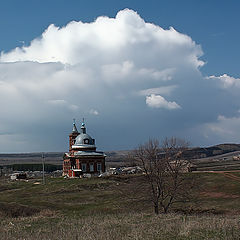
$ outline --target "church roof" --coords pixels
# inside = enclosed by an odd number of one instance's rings
[[[90,135],[86,133],[86,130],[85,123],[82,123],[81,130],[81,132],[76,138],[75,144],[71,147],[74,149],[79,148],[89,148],[87,149],[91,148],[95,149],[96,148],[95,145],[95,141]]]
[[[77,151],[79,152],[75,152],[74,155],[77,156],[107,156],[102,152],[97,152],[83,151]]]

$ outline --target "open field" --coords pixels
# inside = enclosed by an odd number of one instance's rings
[[[214,240],[224,239],[228,240],[235,239],[239,239],[240,232],[239,227],[239,217],[233,216],[198,216],[194,215],[190,216],[185,216],[177,214],[169,214],[156,216],[145,213],[138,213],[103,215],[96,215],[85,217],[72,217],[72,218],[52,216],[46,213],[33,217],[10,220],[2,220],[0,226],[2,230],[0,234],[1,239],[35,239],[47,239],[51,240],[64,239],[76,239],[93,240],[97,239],[104,240],[121,239],[119,240],[130,239],[147,239],[177,240],[194,239],[198,240],[205,239]]]
[[[204,158],[194,159],[189,160],[196,166],[196,170],[199,171],[225,171],[240,170],[240,151],[235,151],[233,152],[227,153],[219,155]],[[239,158],[235,159],[233,158],[237,156]]]
[[[187,205],[176,205],[169,214],[154,215],[152,207],[144,191],[146,186],[142,176],[125,176],[105,178],[77,179],[49,178],[44,186],[39,180],[19,181],[12,182],[7,179],[0,179],[0,239],[239,239],[240,231],[239,217],[240,213],[240,173],[220,173],[191,173],[199,180],[199,187],[196,191],[197,201]]]

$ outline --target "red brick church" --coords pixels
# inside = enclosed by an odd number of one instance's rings
[[[85,173],[88,173],[92,175],[97,175],[105,171],[105,159],[106,155],[102,152],[96,151],[95,140],[86,133],[86,129],[84,121],[82,122],[80,134],[78,131],[75,122],[73,123],[73,127],[72,131],[69,135],[69,152],[65,153],[63,159],[63,176],[72,177],[79,177]]]

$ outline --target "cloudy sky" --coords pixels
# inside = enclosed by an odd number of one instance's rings
[[[71,131],[73,117],[79,126],[82,118],[86,118],[87,132],[95,138],[99,150],[131,149],[151,138],[162,139],[167,136],[175,136],[183,138],[191,142],[192,146],[205,146],[227,142],[240,143],[240,47],[239,16],[240,4],[235,1],[173,1],[137,1],[133,0],[111,1],[106,0],[98,1],[65,0],[39,1],[2,0],[0,4],[1,11],[0,24],[0,152],[67,151],[68,135]]]

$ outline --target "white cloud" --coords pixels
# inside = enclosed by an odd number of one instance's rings
[[[176,109],[182,108],[175,102],[168,102],[166,99],[159,95],[151,94],[151,95],[146,97],[146,103],[149,107],[156,108],[163,108],[171,110]]]
[[[47,101],[51,104],[56,105],[65,105],[66,103],[66,101],[61,99],[56,99],[58,100],[51,100]]]
[[[74,112],[76,112],[79,108],[80,107],[74,104],[70,104],[72,105],[69,105],[69,109],[70,109]]]
[[[169,95],[178,87],[175,85],[170,86],[172,85],[168,86],[165,86],[156,88],[152,88],[148,89],[140,90],[137,94],[141,96],[145,96],[153,94]]]
[[[206,123],[203,127],[203,131],[204,135],[211,139],[215,139],[217,138],[219,142],[236,142],[236,143],[240,142],[240,138],[239,134],[240,130],[240,116],[228,117],[221,115],[219,115],[216,122]]]
[[[58,99],[54,100],[50,100],[46,101],[51,105],[54,105],[55,107],[59,107],[57,106],[67,108],[73,111],[73,112],[78,110],[79,108],[80,107],[74,104],[70,104],[65,100],[61,99]]]
[[[71,64],[87,64],[92,62],[92,60],[97,59],[94,63],[107,64],[113,64],[126,61],[133,61],[137,65],[141,65],[146,68],[145,61],[159,60],[153,65],[157,66],[160,61],[161,65],[160,71],[165,69],[167,65],[173,66],[180,61],[188,63],[198,67],[203,65],[202,61],[198,59],[202,54],[200,46],[196,45],[189,36],[180,33],[172,28],[165,30],[160,27],[150,23],[146,23],[137,13],[131,10],[126,9],[117,13],[116,18],[101,17],[97,18],[95,22],[90,23],[76,22],[71,22],[66,26],[61,28],[53,25],[49,26],[40,38],[35,39],[27,46],[19,47],[7,53],[1,52],[1,62],[30,61],[36,61],[41,63],[48,62],[59,62]],[[156,73],[160,70],[157,68]]]
[[[97,110],[91,109],[89,112],[90,114],[95,115],[99,115],[99,112]]]
[[[15,133],[23,137],[31,125],[31,134],[23,142],[28,150],[31,142],[31,149],[39,150],[41,139],[52,151],[51,144],[61,142],[65,136],[56,135],[69,128],[69,121],[75,117],[79,119],[85,116],[91,122],[95,115],[100,114],[98,119],[105,126],[111,129],[106,137],[106,144],[115,144],[117,148],[121,142],[125,144],[122,148],[129,147],[129,140],[134,145],[145,140],[146,135],[156,134],[156,126],[162,134],[168,135],[170,121],[174,121],[175,129],[192,126],[198,124],[204,124],[218,115],[220,107],[223,114],[232,107],[223,108],[221,103],[232,102],[232,96],[230,91],[224,97],[218,89],[203,78],[200,71],[203,62],[200,58],[203,54],[201,46],[196,44],[190,37],[177,31],[173,28],[164,29],[155,24],[146,22],[134,11],[127,9],[118,12],[115,18],[101,17],[90,23],[77,22],[73,21],[62,27],[50,25],[39,38],[33,39],[29,45],[13,49],[9,52],[1,52],[0,59],[0,125],[3,132]],[[238,86],[238,79],[227,81],[211,75],[209,79],[214,78],[227,86]],[[126,125],[126,134],[136,134],[140,139],[136,139],[131,136],[122,136],[121,126],[123,123],[123,115],[128,121]],[[139,127],[146,118],[152,120],[152,127],[139,133]],[[181,108],[181,111],[165,111],[163,117],[157,107],[172,110]],[[0,146],[5,151],[12,151],[13,141],[10,147],[7,143]],[[94,127],[97,133],[100,123],[96,122]],[[158,117],[162,117],[162,124],[159,128]],[[154,111],[148,111],[144,104],[151,108],[155,108]],[[116,136],[120,137],[115,141],[108,141]],[[46,132],[55,139],[46,138]],[[240,109],[239,100],[234,108]],[[111,146],[107,148],[115,148]]]
[[[214,76],[214,75],[207,77],[207,79],[211,79],[215,80],[220,81],[222,87],[227,89],[228,88],[240,88],[240,78],[236,78],[226,75],[228,74],[224,74],[220,76]]]

